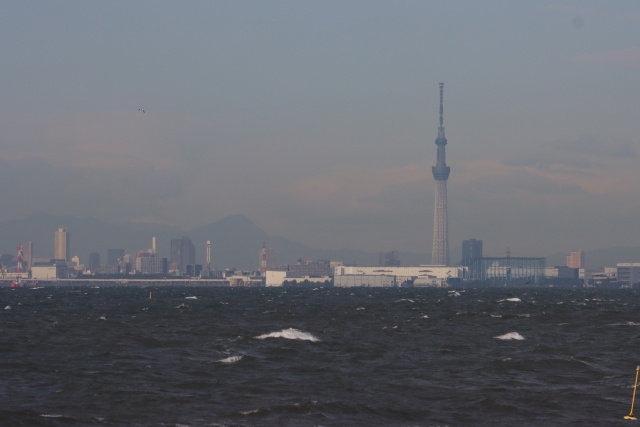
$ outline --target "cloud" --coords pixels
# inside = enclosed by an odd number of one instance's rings
[[[393,168],[385,168],[347,167],[322,175],[313,176],[284,186],[276,190],[274,196],[307,206],[314,206],[322,210],[332,210],[345,212],[351,212],[379,210],[382,206],[376,202],[377,196],[395,186],[424,181],[432,177],[431,167],[422,163]]]
[[[575,56],[569,59],[569,62],[579,65],[596,66],[607,66],[625,68],[633,68],[640,67],[640,48],[636,47],[629,47],[608,51],[584,54]]]
[[[640,22],[640,14],[634,13],[628,13],[610,12],[591,8],[587,8],[563,4],[552,4],[543,6],[542,7],[549,10],[553,10],[563,12],[569,12],[575,14],[590,16],[605,17],[610,16],[616,19],[620,20],[636,22]]]

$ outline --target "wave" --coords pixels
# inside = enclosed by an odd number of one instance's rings
[[[316,337],[309,333],[292,328],[288,328],[280,331],[262,335],[255,337],[256,339],[277,338],[281,338],[299,340],[305,340],[315,342],[320,341]]]
[[[506,340],[524,340],[525,338],[517,332],[509,332],[509,333],[499,336],[494,337],[495,339]]]
[[[239,361],[244,357],[241,355],[237,356],[232,356],[222,359],[221,359],[216,362],[225,363],[234,363]]]
[[[188,296],[184,298],[187,299],[194,299],[194,300],[198,298],[195,296]]]
[[[609,325],[612,326],[640,326],[640,323],[632,322],[633,321],[628,321],[625,323],[616,323]]]
[[[516,297],[512,298],[509,298],[501,300],[498,300],[498,302],[506,302],[504,301],[513,302],[521,302],[521,299]]]

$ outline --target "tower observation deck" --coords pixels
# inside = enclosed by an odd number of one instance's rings
[[[447,201],[447,193],[446,182],[450,173],[450,168],[446,164],[445,147],[447,143],[445,136],[445,129],[443,125],[443,91],[444,83],[440,83],[440,110],[438,136],[435,142],[437,146],[437,159],[436,166],[432,166],[432,171],[436,184],[434,215],[434,224],[432,254],[432,265],[449,265],[448,224]]]

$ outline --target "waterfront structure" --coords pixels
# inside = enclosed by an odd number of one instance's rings
[[[283,286],[285,282],[293,283],[291,282],[301,283],[305,282],[312,283],[320,285],[324,285],[326,283],[330,283],[332,279],[331,275],[321,276],[303,276],[292,278],[288,276],[289,272],[285,271],[273,270],[267,270],[265,277],[265,286],[270,287],[276,287]]]
[[[68,277],[68,269],[66,265],[60,264],[49,266],[35,266],[31,268],[31,278],[34,280],[48,280],[63,279]]]
[[[438,136],[435,142],[437,146],[437,159],[436,166],[432,167],[432,171],[436,184],[434,214],[433,244],[432,249],[432,265],[440,265],[449,266],[448,226],[447,199],[447,190],[446,183],[450,173],[450,167],[446,166],[445,147],[447,143],[445,136],[445,129],[443,125],[443,89],[444,83],[440,83],[440,110]]]
[[[575,252],[571,252],[569,256],[567,256],[567,267],[580,269],[585,267],[585,256],[583,251],[581,250],[580,250]]]
[[[170,259],[171,263],[177,265],[177,269],[181,272],[185,274],[187,265],[195,264],[195,247],[190,238],[184,236],[179,239],[171,239],[171,257]]]
[[[418,287],[422,286],[441,287],[447,287],[449,280],[462,281],[466,275],[467,268],[459,266],[455,267],[426,265],[415,267],[370,267],[348,266],[336,266],[334,269],[334,286],[339,287],[387,287],[410,286]]]
[[[518,281],[539,283],[543,281],[545,276],[545,258],[521,257],[509,257],[486,257],[473,259],[469,266],[468,277],[468,281],[485,281],[508,282]]]
[[[546,279],[564,279],[579,280],[579,270],[565,266],[555,266],[553,267],[545,267],[544,274]]]
[[[483,244],[482,240],[472,239],[462,241],[462,265],[468,266],[473,259],[482,257],[483,248]]]
[[[55,233],[54,250],[54,259],[60,260],[64,260],[66,262],[70,262],[70,238],[69,233],[64,227],[60,227]]]
[[[327,260],[320,260],[316,261],[299,259],[296,264],[289,264],[278,266],[269,266],[267,271],[280,271],[286,272],[286,278],[297,279],[305,277],[324,277],[333,275],[334,268],[331,266],[331,262]]]

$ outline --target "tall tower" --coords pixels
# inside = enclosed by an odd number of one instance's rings
[[[210,271],[211,269],[211,264],[212,248],[210,240],[207,240],[206,245],[206,267],[207,271]]]
[[[68,263],[70,260],[70,242],[69,233],[65,228],[61,227],[55,233],[55,237],[54,258],[58,260],[64,260]]]
[[[446,166],[445,147],[447,143],[445,136],[445,129],[443,126],[443,89],[444,83],[440,83],[440,114],[439,121],[438,136],[435,142],[437,146],[437,161],[436,166],[432,167],[432,171],[436,184],[434,215],[434,225],[432,255],[432,265],[449,265],[448,224],[447,201],[447,193],[446,182],[450,173],[450,167]]]

